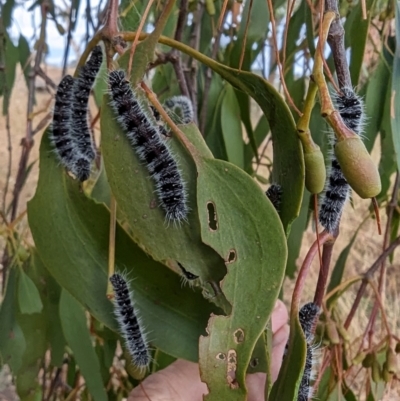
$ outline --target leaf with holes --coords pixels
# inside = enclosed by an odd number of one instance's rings
[[[228,316],[214,316],[208,321],[208,336],[200,338],[200,367],[202,380],[207,383],[210,392],[204,399],[208,401],[225,399],[234,400],[245,400],[247,392],[245,384],[245,376],[253,350],[270,317],[283,281],[287,252],[285,235],[279,217],[261,189],[250,176],[237,167],[227,162],[211,159],[200,158],[197,162],[198,179],[197,184],[197,200],[203,241],[214,249],[225,261],[228,271],[222,283],[221,288],[232,307],[232,313]]]
[[[28,204],[28,218],[33,237],[40,257],[51,274],[63,288],[67,289],[75,298],[101,322],[116,331],[117,325],[113,316],[113,305],[106,297],[109,230],[110,215],[106,207],[86,197],[82,192],[78,183],[68,176],[58,162],[55,154],[51,151],[48,135],[44,134],[40,151],[40,170],[38,186],[35,196]],[[130,284],[135,293],[136,303],[142,314],[143,323],[151,335],[153,345],[177,357],[195,361],[198,357],[198,337],[203,333],[210,313],[216,313],[218,309],[202,297],[199,291],[195,292],[187,287],[181,288],[179,276],[166,267],[152,259],[138,247],[121,227],[117,224],[116,235],[116,270],[125,271],[133,279]],[[167,240],[161,237],[160,241]]]
[[[282,97],[271,84],[261,77],[253,73],[241,71],[225,66],[185,45],[179,42],[173,42],[162,36],[160,43],[167,44],[187,54],[208,66],[236,88],[248,94],[259,104],[267,119],[272,133],[274,158],[273,163],[273,180],[282,186],[283,191],[280,215],[286,235],[289,235],[291,223],[299,214],[304,188],[304,160],[301,146],[297,133],[293,117],[286,103]]]
[[[128,220],[134,240],[140,246],[157,261],[176,266],[178,262],[188,271],[200,277],[203,282],[212,282],[219,283],[226,271],[223,261],[216,252],[202,242],[200,232],[200,225],[197,214],[196,191],[195,179],[197,174],[195,166],[190,156],[179,142],[175,138],[167,139],[172,151],[178,159],[183,178],[186,183],[189,209],[188,222],[183,222],[179,227],[172,224],[166,224],[164,211],[158,205],[158,200],[155,193],[154,182],[149,176],[148,170],[139,159],[135,151],[130,144],[128,139],[118,124],[105,99],[102,107],[101,120],[102,142],[102,151],[108,180],[119,207]],[[180,127],[200,152],[208,157],[212,156],[197,128],[192,124]]]

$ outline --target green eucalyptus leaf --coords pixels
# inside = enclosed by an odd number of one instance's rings
[[[28,314],[41,313],[43,306],[38,289],[37,288],[34,283],[28,275],[21,269],[20,272],[18,282],[18,295],[20,312],[23,314]]]
[[[77,363],[85,380],[86,385],[95,401],[106,401],[107,397],[100,372],[100,364],[92,344],[92,340],[87,325],[87,320],[84,309],[79,302],[64,289],[61,294],[60,303],[60,316],[64,335],[70,348],[71,348]]]
[[[290,325],[290,334],[287,353],[285,357],[277,379],[272,388],[269,400],[274,401],[286,400],[289,401],[296,401],[298,396],[298,390],[303,373],[306,359],[306,343],[302,329],[298,320],[297,315]]]
[[[245,145],[244,153],[245,171],[252,175],[253,169],[252,165],[253,159],[255,155],[254,152],[255,148],[257,152],[258,147],[260,146],[267,136],[270,131],[269,124],[267,119],[263,113],[260,117],[253,134],[254,145],[251,144],[251,142]],[[264,159],[260,161],[265,161]]]
[[[19,53],[18,49],[12,42],[7,34],[5,36],[5,67],[4,80],[2,77],[0,80],[0,93],[3,93],[3,115],[6,115],[8,112],[11,96],[11,95],[15,81],[16,71],[16,67],[19,60]]]
[[[161,351],[157,349],[154,355],[154,361],[153,366],[154,371],[158,371],[163,369],[167,367],[171,364],[176,360],[176,358]]]
[[[398,135],[392,131],[391,116],[391,90],[389,89],[391,86],[391,81],[389,80],[386,93],[386,97],[384,100],[384,107],[380,129],[381,149],[381,157],[379,165],[379,171],[381,179],[382,189],[377,198],[379,202],[385,201],[390,196],[388,193],[391,186],[391,175],[396,172],[397,168],[396,154],[394,146],[394,141]]]
[[[8,364],[13,372],[17,372],[22,367],[22,358],[26,348],[26,341],[21,328],[16,319],[16,303],[17,281],[17,273],[15,268],[12,268],[9,273],[5,296],[1,304],[0,317],[0,352],[3,363]]]
[[[84,195],[76,182],[68,176],[58,162],[51,149],[47,134],[43,136],[40,152],[40,170],[38,186],[35,196],[28,204],[28,215],[29,223],[38,252],[48,270],[61,286],[67,290],[97,319],[113,330],[117,330],[117,325],[113,315],[113,306],[106,297],[109,232],[110,215],[105,206],[95,202]],[[198,359],[198,336],[203,333],[210,313],[219,311],[204,299],[198,291],[194,292],[189,288],[181,288],[179,276],[167,268],[152,259],[138,247],[121,227],[117,224],[116,235],[116,269],[127,273],[133,279],[130,285],[135,294],[135,302],[141,312],[143,323],[147,330],[152,333],[152,344],[178,357],[194,361]],[[160,237],[161,244],[167,237]]]
[[[375,0],[365,0],[365,6],[368,11],[366,20],[363,19],[362,14],[362,4],[360,1],[357,5],[346,19],[344,26],[346,37],[345,35],[346,46],[351,46],[350,67],[350,74],[353,85],[358,85],[361,70],[364,57],[364,53],[369,32],[369,27],[374,8],[375,8]]]
[[[391,116],[392,132],[396,133],[393,138],[393,141],[396,154],[397,168],[399,171],[400,167],[400,134],[399,136],[400,128],[400,60],[399,56],[400,52],[400,4],[397,0],[395,3],[396,27],[396,49],[393,67],[392,77],[392,81],[391,112]]]
[[[6,0],[4,5],[1,6],[0,10],[2,14],[2,18],[5,29],[6,28],[10,27],[12,22],[12,15],[15,5],[15,0]]]
[[[310,203],[311,195],[308,191],[304,191],[304,195],[300,213],[299,217],[295,220],[292,226],[290,234],[288,238],[288,257],[286,269],[286,275],[291,278],[294,278],[297,270],[296,262],[300,252],[303,236],[304,233],[307,228],[309,219],[309,207]]]
[[[232,163],[243,169],[244,167],[244,145],[242,137],[242,130],[239,105],[232,86],[228,85],[222,102],[221,113],[221,125],[223,137],[228,159],[226,160]]]
[[[104,93],[106,93],[108,89],[107,79],[108,75],[107,64],[106,59],[103,59],[103,61],[99,71],[93,88],[93,92],[96,105],[99,109],[101,105]]]
[[[264,46],[260,45],[268,33],[269,13],[267,2],[260,0],[255,0],[251,2],[245,2],[243,11],[241,15],[242,22],[239,27],[237,37],[230,52],[229,65],[234,68],[238,68],[242,55],[244,49],[244,54],[241,69],[247,71],[249,71],[256,57],[263,48]],[[257,44],[257,49],[252,48]]]
[[[228,272],[221,285],[221,289],[232,306],[232,313],[228,316],[214,316],[208,321],[208,336],[200,338],[200,367],[202,380],[206,382],[210,392],[204,399],[208,401],[225,399],[234,400],[246,400],[245,376],[255,344],[263,331],[272,311],[282,284],[287,254],[285,235],[277,213],[260,188],[249,176],[236,166],[223,161],[204,158],[197,162],[198,179],[197,184],[197,200],[203,241],[216,250],[225,261]],[[229,370],[234,377],[228,375]]]
[[[376,69],[369,80],[366,92],[365,101],[365,110],[368,120],[365,129],[364,138],[365,145],[369,152],[372,150],[381,125],[383,116],[386,96],[390,82],[390,72],[387,64],[393,62],[393,57],[389,55],[388,50],[382,51],[382,56]]]
[[[29,85],[29,76],[31,69],[30,62],[30,56],[31,54],[29,45],[27,39],[21,34],[19,38],[18,46],[19,54],[19,62],[24,75],[27,86]]]
[[[211,68],[236,88],[241,90],[251,96],[260,106],[268,120],[271,129],[273,142],[274,158],[273,180],[282,186],[283,192],[280,216],[287,236],[288,235],[292,221],[298,216],[301,204],[304,188],[304,160],[293,117],[284,100],[274,87],[261,77],[249,72],[244,72],[228,67],[213,60],[185,45],[177,42],[171,42],[161,38],[160,42],[168,44],[193,57]]]
[[[164,211],[158,205],[158,200],[154,192],[154,184],[145,166],[140,162],[138,157],[116,120],[106,101],[104,101],[102,108],[101,122],[102,138],[102,148],[107,175],[111,189],[117,201],[119,207],[126,217],[130,225],[135,242],[156,260],[166,264],[174,264],[178,262],[188,271],[200,277],[203,282],[212,281],[216,282],[223,278],[226,270],[222,259],[209,247],[202,242],[200,234],[200,225],[197,214],[195,178],[196,170],[192,159],[183,147],[174,137],[168,140],[172,151],[179,160],[180,167],[187,189],[189,211],[188,222],[184,222],[180,225],[166,224]],[[180,127],[199,150],[211,158],[211,154],[200,134],[194,125],[187,125]]]

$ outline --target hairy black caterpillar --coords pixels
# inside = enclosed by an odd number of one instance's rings
[[[334,233],[338,226],[344,206],[350,192],[350,187],[342,172],[339,163],[334,155],[331,162],[331,169],[327,183],[324,196],[322,200],[319,215],[319,220],[322,226],[330,233]],[[357,94],[355,94],[352,88],[342,88],[342,95],[335,95],[334,98],[337,108],[346,126],[360,136],[364,123],[364,108],[362,100]]]
[[[278,184],[275,184],[275,183],[270,186],[266,192],[266,195],[269,199],[277,211],[278,213],[280,210],[280,208],[283,191],[282,192],[282,187]]]
[[[100,46],[96,46],[93,50],[89,59],[85,65],[80,68],[78,75],[74,82],[72,103],[71,106],[71,137],[76,143],[77,149],[91,162],[95,159],[95,151],[88,123],[88,106],[89,96],[102,63],[103,58],[102,51]]]
[[[310,302],[302,306],[299,312],[299,321],[306,340],[307,346],[306,361],[301,382],[300,383],[298,395],[298,401],[307,401],[312,395],[312,391],[311,382],[314,378],[313,371],[313,365],[315,362],[315,354],[314,356],[315,346],[313,345],[314,337],[314,328],[318,320],[320,309],[314,302]]]
[[[312,379],[313,381],[312,367],[313,369],[313,347],[307,343],[307,348],[306,361],[304,369],[302,378],[300,383],[297,401],[308,401],[310,397],[312,397],[313,390],[311,384]]]
[[[176,222],[180,222],[186,220],[188,212],[187,199],[184,182],[178,167],[178,165],[164,141],[162,140],[157,126],[147,117],[125,77],[124,71],[120,70],[110,72],[109,78],[111,99],[110,104],[117,116],[117,120],[123,128],[132,145],[139,157],[145,164],[149,172],[155,183],[156,191],[161,204],[166,213],[166,219]]]
[[[184,96],[175,96],[166,100],[163,105],[164,107],[171,116],[172,119],[175,120],[174,116],[179,113],[180,117],[178,122],[182,124],[188,124],[193,121],[194,117],[193,107],[191,101],[188,97]]]
[[[193,107],[190,99],[185,96],[175,96],[170,98],[169,98],[163,103],[163,107],[171,118],[176,124],[187,124],[193,121],[194,116],[193,111]],[[162,135],[166,137],[170,136],[169,128],[164,124],[158,111],[154,106],[150,106],[154,117],[158,124],[159,131]]]
[[[315,357],[314,353],[317,347],[313,344],[314,338],[314,328],[317,323],[320,312],[320,308],[313,302],[309,302],[302,307],[299,311],[299,321],[306,340],[306,345],[307,349],[306,354],[306,360],[304,369],[298,392],[298,401],[307,401],[312,395],[312,388],[311,383],[314,378],[313,366],[315,363]],[[284,353],[284,359],[287,354],[289,344],[287,342]]]
[[[50,139],[54,147],[59,160],[64,167],[71,172],[82,182],[88,179],[90,174],[90,160],[77,149],[76,142],[72,139],[70,134],[71,120],[71,112],[72,96],[74,80],[69,74],[60,81],[55,97],[55,101]]]
[[[122,334],[125,340],[126,346],[135,365],[140,368],[147,368],[151,360],[151,357],[146,339],[143,333],[140,322],[136,314],[131,296],[129,290],[128,285],[122,275],[115,273],[110,277],[110,281],[113,287],[115,296],[115,314]]]

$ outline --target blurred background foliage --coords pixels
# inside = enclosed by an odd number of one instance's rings
[[[111,304],[106,297],[110,198],[113,193],[118,201],[116,266],[130,274],[135,295],[148,331],[155,334],[152,373],[172,363],[177,357],[198,361],[198,336],[204,334],[209,314],[229,314],[226,296],[206,299],[213,292],[205,283],[220,280],[226,273],[226,265],[215,247],[205,245],[200,236],[202,228],[198,221],[168,239],[161,214],[144,223],[135,221],[143,212],[152,183],[148,180],[132,196],[133,172],[148,175],[122,141],[114,141],[115,126],[102,98],[106,90],[106,65],[102,67],[91,101],[90,120],[99,151],[96,167],[84,190],[58,167],[45,134],[38,150],[40,139],[51,119],[52,100],[59,79],[72,70],[91,39],[106,20],[108,1],[1,0],[0,32],[1,160],[1,194],[2,298],[0,316],[1,393],[6,399],[39,400],[74,399],[115,400],[124,398],[143,376],[129,365],[129,357],[119,343]],[[282,270],[271,276],[271,288],[264,288],[266,319],[279,290],[283,299],[289,302],[298,266],[315,236],[312,221],[313,197],[304,189],[302,152],[296,135],[297,109],[302,110],[312,70],[320,20],[319,3],[307,0],[273,2],[278,50],[275,44],[268,3],[264,0],[228,1],[223,14],[223,1],[177,0],[162,34],[190,46],[207,60],[158,43],[152,62],[147,67],[145,77],[161,101],[181,93],[193,99],[196,126],[183,130],[204,156],[232,163],[253,178],[253,182],[237,171],[223,183],[209,175],[208,185],[230,200],[234,195],[247,199],[244,190],[256,182],[263,188],[276,181],[285,189],[280,224],[270,204],[260,207],[261,233],[280,252],[268,254]],[[400,160],[400,101],[393,95],[400,91],[398,2],[389,0],[340,1],[338,5],[345,32],[345,43],[352,84],[363,97],[368,118],[364,134],[365,143],[378,165],[383,187],[377,198],[386,235],[379,238],[369,204],[354,195],[343,219],[341,235],[337,241],[328,291],[343,287],[329,303],[329,311],[318,328],[319,339],[324,345],[317,395],[319,400],[397,399],[398,373],[387,369],[388,349],[393,349],[400,321],[397,290],[399,262],[393,254],[373,280],[382,281],[381,292],[391,333],[382,328],[382,313],[370,324],[376,305],[373,291],[368,289],[350,329],[343,327],[354,300],[355,290],[345,281],[367,271],[381,251],[397,238],[400,219],[398,164]],[[119,30],[136,31],[148,3],[124,0],[119,3]],[[328,128],[316,102],[310,125],[314,141],[322,148],[328,161],[329,147]],[[178,260],[191,264],[191,271],[203,278],[203,288],[180,288]],[[195,165],[176,141],[172,145],[194,190]],[[167,1],[155,1],[142,31],[152,32]],[[246,233],[256,228],[244,223],[233,229],[239,245],[246,243]],[[313,297],[317,275],[314,271],[303,297],[305,302]],[[335,71],[332,56],[327,46],[324,53],[329,70]],[[338,343],[327,331],[329,321],[339,333]],[[194,208],[207,193],[197,189],[197,199],[189,199]],[[292,100],[280,96],[283,81]],[[247,194],[250,208],[260,195]],[[243,278],[249,286],[259,278]],[[293,372],[293,387],[300,373]],[[214,159],[212,172],[220,167]],[[284,268],[286,280],[280,289]],[[52,51],[56,39],[59,50]],[[265,372],[265,363],[257,368]]]

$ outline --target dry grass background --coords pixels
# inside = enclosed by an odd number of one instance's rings
[[[7,201],[11,200],[11,194],[15,181],[21,149],[21,139],[25,136],[26,124],[26,109],[28,92],[22,73],[18,70],[11,100],[10,115],[12,155],[12,166]],[[359,234],[348,259],[344,279],[359,274],[367,270],[379,255],[381,251],[383,238],[377,234],[376,221],[369,219]],[[399,289],[400,279],[400,271],[399,250],[396,251],[393,263],[387,262],[387,280],[384,301],[390,327],[394,334],[399,333],[400,321]],[[357,195],[353,197],[354,209],[348,202],[342,220],[340,235],[335,245],[332,263],[334,265],[342,249],[347,245],[357,228],[368,213],[369,201],[360,199]],[[40,140],[43,132],[38,132],[34,137],[35,142],[31,153],[30,160],[34,165],[27,182],[22,191],[19,206],[19,213],[26,211],[26,204],[34,195],[38,177],[38,161]],[[6,127],[6,120],[3,116],[0,120],[0,199],[2,199],[6,180],[9,154]],[[33,119],[33,127],[51,110],[52,104],[51,100],[52,94],[46,91],[43,80],[37,78],[36,104],[34,109],[36,114]],[[351,339],[362,334],[369,317],[366,311],[370,310],[373,299],[370,292],[364,299],[350,328]],[[318,275],[319,266],[316,259],[313,264],[305,290],[304,303],[312,299]],[[315,234],[311,223],[304,236],[299,258],[296,264],[300,265],[315,238]],[[339,309],[343,320],[347,315],[353,302],[357,285],[339,300]],[[383,400],[400,400],[400,392],[395,381]],[[45,71],[57,84],[61,77],[61,70],[49,67]],[[287,279],[284,285],[285,302],[289,302],[294,283]],[[25,218],[18,229],[26,232],[26,241],[33,245]],[[385,227],[386,221],[385,211],[381,209],[382,227]],[[375,160],[379,160],[379,150],[376,145],[374,153]],[[375,327],[380,328],[380,320]],[[100,127],[97,122],[96,131]],[[263,175],[263,169],[258,172]]]

